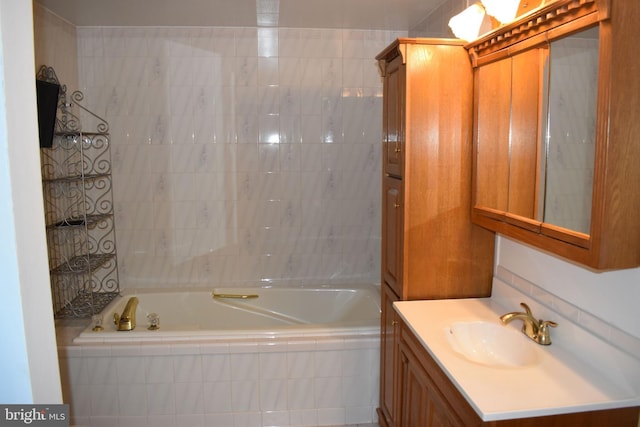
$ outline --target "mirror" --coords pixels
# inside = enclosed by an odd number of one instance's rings
[[[599,30],[597,26],[587,30],[550,42],[547,110],[546,114],[544,162],[545,179],[541,186],[544,190],[543,208],[543,222],[587,234],[590,230],[591,218],[591,205],[595,156],[599,44]]]

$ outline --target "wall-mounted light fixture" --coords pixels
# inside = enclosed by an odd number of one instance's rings
[[[514,20],[517,16],[520,0],[481,0],[487,14],[493,16],[502,24],[508,23]]]
[[[452,17],[448,24],[456,37],[467,41],[471,41],[477,39],[479,35],[486,33],[492,29],[491,19],[487,14],[483,6],[479,3],[474,3],[462,12]]]

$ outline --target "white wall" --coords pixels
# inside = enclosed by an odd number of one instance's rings
[[[2,297],[0,301],[0,349],[0,403],[61,403],[62,399],[49,282],[40,176],[35,85],[32,13],[31,0],[0,0],[0,34],[1,40],[0,63],[0,199],[0,277],[2,281]]]
[[[640,299],[640,268],[597,273],[514,241],[504,237],[497,237],[497,248],[496,267],[505,269],[523,279],[536,285],[551,294],[571,303],[575,307],[600,319],[635,337],[640,338],[640,311],[637,306]],[[550,299],[549,294],[540,299]]]
[[[35,65],[37,71],[42,65],[53,66],[59,81],[67,86],[67,91],[69,95],[78,89],[77,31],[74,25],[48,10],[35,1],[33,5],[34,20]]]

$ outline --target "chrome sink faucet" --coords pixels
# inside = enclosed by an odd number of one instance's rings
[[[117,313],[114,314],[114,322],[117,326],[117,331],[130,331],[134,329],[136,325],[136,311],[138,303],[138,297],[130,297],[126,305],[122,314],[120,315]]]
[[[537,320],[533,315],[528,305],[522,302],[520,305],[525,309],[525,312],[511,312],[500,316],[500,319],[504,325],[509,324],[512,320],[519,319],[523,321],[522,332],[537,343],[543,345],[550,345],[551,342],[549,330],[549,326],[556,327],[557,323],[550,321]]]

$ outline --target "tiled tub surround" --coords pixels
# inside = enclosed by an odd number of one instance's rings
[[[80,345],[60,344],[59,354],[65,401],[70,403],[73,424],[81,426],[119,426],[152,427],[175,426],[203,427],[312,426],[360,424],[376,422],[375,408],[378,400],[379,360],[379,331],[354,335],[335,335],[248,339],[240,337],[233,339],[183,342],[169,341],[154,344]]]
[[[385,31],[266,28],[114,28],[78,27],[79,81],[89,107],[110,122],[120,277],[124,287],[177,286],[187,283],[219,283],[232,286],[266,281],[327,282],[336,283],[377,281],[379,276],[380,208],[381,79],[374,58],[376,53],[401,34]]]

